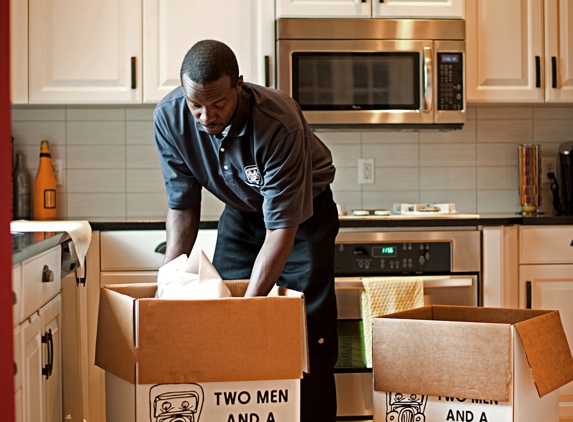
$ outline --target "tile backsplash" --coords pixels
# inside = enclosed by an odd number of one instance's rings
[[[523,143],[538,143],[542,145],[542,155],[557,157],[559,144],[573,139],[573,106],[491,105],[468,106],[468,120],[462,130],[449,132],[427,131],[340,131],[316,132],[331,150],[337,171],[333,187],[335,200],[348,211],[359,208],[391,209],[393,202],[454,202],[461,213],[512,213],[519,210],[517,145]],[[53,159],[62,160],[62,185],[58,187],[58,218],[97,220],[164,220],[167,207],[162,175],[153,136],[152,106],[14,106],[12,110],[12,132],[15,139],[15,152],[23,155],[32,183],[38,167],[40,140],[49,140]],[[374,184],[358,184],[358,158],[373,158],[375,165]],[[203,219],[218,218],[224,204],[205,191],[202,209]],[[551,210],[548,186],[544,186],[544,209]]]

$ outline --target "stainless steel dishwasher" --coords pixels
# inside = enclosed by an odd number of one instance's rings
[[[363,290],[362,279],[366,277],[404,277],[419,276],[423,278],[425,304],[481,306],[480,276],[481,262],[481,232],[471,226],[448,230],[444,228],[417,228],[413,230],[385,231],[378,229],[342,229],[337,237],[335,256],[336,277],[335,282],[338,306],[339,358],[335,371],[338,407],[337,421],[373,421],[373,390],[372,369],[366,367],[361,346],[361,326],[360,295]]]

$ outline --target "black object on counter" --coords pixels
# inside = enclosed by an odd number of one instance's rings
[[[30,179],[27,171],[23,165],[23,158],[21,154],[16,154],[16,164],[13,173],[13,217],[15,220],[24,219],[30,219],[31,212],[30,211]]]
[[[573,215],[573,140],[560,144],[559,148],[559,152],[561,172],[561,187],[562,195],[563,215]]]

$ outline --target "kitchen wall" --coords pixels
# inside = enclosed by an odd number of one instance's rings
[[[517,145],[521,143],[541,143],[543,156],[556,156],[560,142],[573,139],[573,106],[477,106],[468,107],[468,120],[462,131],[438,132],[366,131],[362,132],[317,132],[318,136],[331,148],[337,173],[333,188],[335,200],[349,211],[358,208],[391,208],[393,202],[454,202],[461,213],[513,213],[519,209],[518,186]],[[134,106],[44,107],[14,106],[12,110],[12,127],[16,152],[23,154],[32,183],[37,170],[40,140],[50,140],[53,160],[61,160],[63,180],[58,192],[59,218],[98,220],[135,220],[146,219],[163,220],[166,212],[166,199],[161,172],[153,137],[152,106]],[[361,157],[375,159],[375,184],[358,184],[358,161]],[[202,215],[204,219],[216,218],[224,206],[207,192],[204,196]],[[543,209],[551,210],[548,186],[544,186],[545,192]]]

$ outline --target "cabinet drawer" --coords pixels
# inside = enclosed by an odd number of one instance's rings
[[[166,234],[164,230],[153,231],[111,231],[101,232],[100,242],[101,252],[101,271],[128,270],[157,270],[163,263],[164,255],[155,251],[158,245],[166,241]]]
[[[22,296],[23,318],[27,318],[34,312],[56,295],[60,291],[61,285],[61,248],[59,245],[22,263]],[[45,265],[53,272],[53,280],[48,282],[43,282],[44,270]]]
[[[527,227],[520,227],[520,264],[567,263],[573,263],[573,226],[557,226],[545,227],[535,226]]]
[[[22,320],[22,298],[21,275],[21,265],[19,264],[12,267],[12,280],[13,302],[13,327],[16,327]]]
[[[165,230],[142,230],[140,231],[107,231],[101,232],[100,238],[101,256],[101,271],[151,271],[156,270],[163,265],[164,255],[155,251],[158,246],[167,239]],[[217,229],[203,229],[198,232],[197,240],[194,247],[203,249],[207,257],[212,260],[216,242],[217,233]]]

